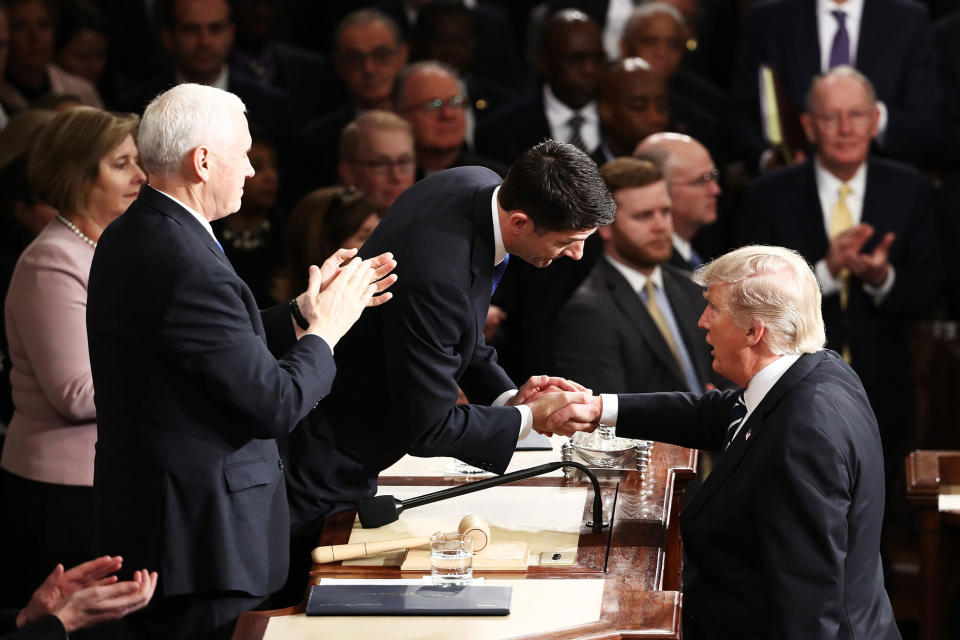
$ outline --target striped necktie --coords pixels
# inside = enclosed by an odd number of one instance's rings
[[[726,450],[732,441],[739,427],[743,421],[747,413],[747,408],[745,404],[743,392],[741,392],[736,401],[730,413],[730,421],[726,431],[723,448]]]
[[[584,116],[577,111],[568,121],[567,124],[570,130],[570,135],[567,142],[577,147],[582,150],[586,151],[585,147],[585,143],[582,137],[582,127],[585,122]]]

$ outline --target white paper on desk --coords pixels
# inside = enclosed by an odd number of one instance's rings
[[[432,584],[432,579],[430,575],[425,575],[418,579],[362,579],[340,578],[321,578],[319,584],[324,585],[375,585],[379,586],[386,585],[417,585],[425,583]],[[471,580],[470,585],[483,585],[485,577],[478,577]]]
[[[528,450],[553,450],[553,442],[551,437],[539,433],[531,429],[526,436],[518,441],[515,450],[519,451]]]
[[[945,485],[940,487],[938,499],[938,511],[960,511],[960,486],[950,485]]]

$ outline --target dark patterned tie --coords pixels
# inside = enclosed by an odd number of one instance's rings
[[[730,413],[730,421],[727,428],[724,440],[724,451],[729,446],[736,433],[738,428],[747,414],[747,408],[744,401],[743,391],[741,392],[736,401]]]
[[[581,136],[582,127],[585,121],[584,116],[579,113],[575,113],[568,121],[567,124],[570,130],[570,135],[567,142],[585,151],[585,144]]]
[[[831,47],[829,59],[829,68],[833,68],[839,65],[843,65],[850,64],[850,41],[848,32],[845,25],[845,19],[848,15],[843,11],[835,10],[830,12],[838,22],[838,28],[834,38]]]
[[[492,282],[492,289],[491,294],[495,292],[498,285],[507,267],[510,258],[510,254],[506,254],[503,260],[495,266]]]

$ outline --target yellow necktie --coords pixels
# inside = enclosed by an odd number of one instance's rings
[[[650,315],[666,342],[668,347],[682,370],[682,364],[678,349],[666,320],[656,300],[653,280],[648,278],[645,286],[646,300],[646,307]]]
[[[847,203],[847,199],[851,191],[850,186],[844,183],[840,187],[837,201],[831,216],[829,226],[829,238],[831,239],[853,226],[852,216]],[[849,293],[849,270],[844,267],[839,274],[842,284],[839,294],[841,310],[845,311],[848,305]],[[849,364],[851,360],[849,346],[844,342],[841,350],[842,356]]]

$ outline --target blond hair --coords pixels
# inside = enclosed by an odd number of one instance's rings
[[[76,213],[83,212],[90,189],[98,177],[100,160],[119,146],[129,136],[136,136],[139,120],[135,114],[114,114],[90,106],[78,106],[56,114],[41,130],[29,157],[27,175],[30,188],[38,199],[61,211]]]
[[[411,151],[413,147],[413,134],[412,125],[405,119],[391,112],[383,110],[368,110],[358,116],[343,128],[341,133],[339,148],[339,156],[341,160],[354,161],[358,159],[362,138],[369,130],[399,130],[408,134],[411,140]]]
[[[773,355],[812,353],[822,349],[826,341],[825,330],[821,310],[821,293],[812,269],[799,253],[782,247],[751,245],[732,251],[701,267],[693,275],[694,282],[706,287],[718,287],[721,292],[719,299],[711,301],[729,315],[737,326],[745,329],[759,323],[765,327],[765,344]]]

